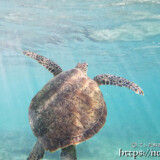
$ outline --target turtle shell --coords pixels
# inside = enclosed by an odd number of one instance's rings
[[[29,118],[32,130],[34,134],[39,140],[43,145],[46,150],[54,151],[60,148],[63,148],[71,145],[75,145],[84,141],[90,138],[98,132],[103,126],[106,120],[107,112],[106,105],[104,101],[103,96],[96,82],[94,81],[77,69],[73,69],[68,71],[60,73],[60,74],[50,80],[37,94],[32,100],[29,109]]]

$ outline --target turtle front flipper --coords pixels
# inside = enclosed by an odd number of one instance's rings
[[[62,72],[62,71],[61,67],[54,62],[48,59],[47,58],[37,54],[33,52],[25,51],[21,53],[23,53],[23,54],[30,57],[34,59],[39,63],[42,65],[48,70],[55,76]]]
[[[106,74],[101,74],[103,75],[98,75],[95,77],[94,78],[94,82],[95,80],[98,84],[99,85],[113,85],[122,87],[126,87],[132,90],[136,93],[142,95],[144,95],[143,91],[139,86],[132,82],[124,78],[115,76],[114,75]]]
[[[39,159],[43,158],[45,151],[41,143],[37,140],[37,141],[32,150],[32,151],[27,159],[28,160],[41,160]]]

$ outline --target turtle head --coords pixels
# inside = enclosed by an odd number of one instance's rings
[[[76,68],[80,70],[85,74],[87,74],[87,72],[88,64],[86,63],[78,63],[76,66]]]

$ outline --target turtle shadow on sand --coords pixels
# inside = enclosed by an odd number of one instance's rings
[[[67,71],[62,71],[61,67],[54,62],[42,56],[32,52],[24,51],[23,54],[32,58],[36,60],[54,75],[54,76],[33,98],[29,107],[29,119],[32,130],[34,134],[37,138],[37,141],[32,150],[27,160],[37,160],[42,159],[46,150],[53,152],[59,149],[62,149],[61,154],[61,160],[77,160],[76,151],[76,145],[82,142],[87,140],[96,134],[104,125],[106,120],[107,112],[106,104],[104,100],[103,96],[99,88],[100,85],[114,85],[122,87],[126,87],[132,90],[138,94],[143,95],[143,91],[139,86],[132,82],[126,79],[112,75],[108,74],[104,74],[95,76],[93,80],[87,76],[88,63],[78,63],[75,68]]]

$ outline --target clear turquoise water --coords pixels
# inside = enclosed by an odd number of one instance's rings
[[[106,102],[108,111],[107,122],[102,130],[95,136],[91,139],[77,146],[78,160],[105,160],[134,159],[132,158],[118,157],[120,147],[124,150],[136,150],[141,149],[144,151],[148,148],[138,148],[134,149],[130,146],[132,142],[141,143],[160,143],[160,97],[159,99],[160,83],[160,0],[103,0],[99,1],[95,0],[88,0],[84,1],[80,0],[58,0],[21,1],[19,0],[1,0],[0,3],[0,160],[25,160],[36,140],[32,133],[29,123],[28,116],[28,107],[32,98],[52,77],[50,73],[33,60],[21,54],[22,50],[28,50],[36,52],[53,60],[61,66],[65,70],[73,68],[77,62],[87,62],[89,65],[88,74],[92,79],[95,75],[104,73],[108,74],[112,74],[126,78],[138,84],[144,91],[144,96],[138,95],[128,89],[112,86],[100,86]],[[59,159],[60,150],[54,153],[46,153],[44,160]],[[136,159],[158,159],[156,158],[146,158],[142,157]],[[160,148],[151,148],[156,150],[160,150]]]

